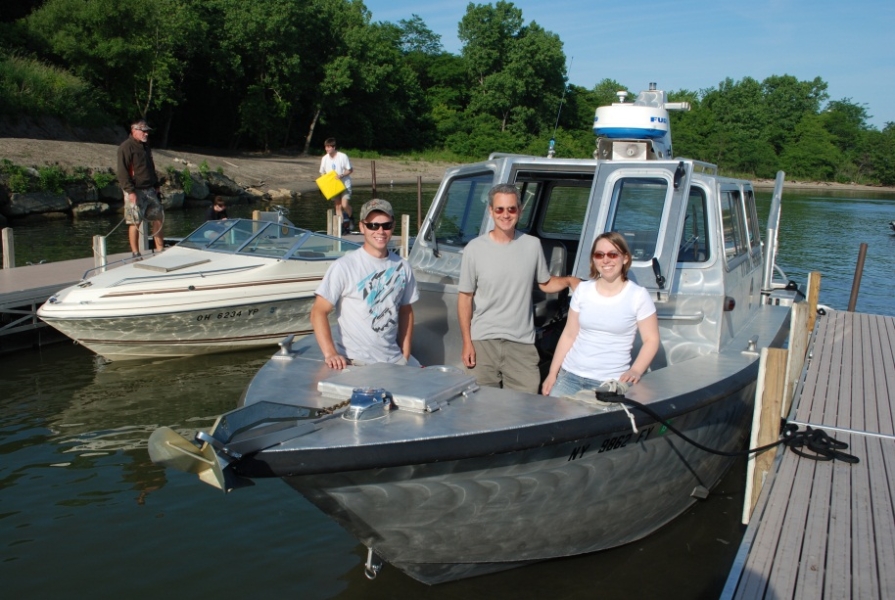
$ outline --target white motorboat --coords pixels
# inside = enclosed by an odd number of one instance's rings
[[[652,87],[635,100],[599,109],[594,129],[599,137],[594,158],[574,159],[495,154],[486,161],[448,170],[409,255],[422,295],[415,307],[413,353],[427,368],[386,365],[352,366],[340,372],[327,369],[313,337],[286,341],[249,385],[241,407],[220,417],[214,427],[189,441],[170,428],[160,428],[150,437],[149,452],[155,462],[196,474],[206,482],[228,491],[259,477],[280,477],[369,548],[366,571],[373,578],[384,560],[417,579],[430,584],[496,571],[547,559],[601,550],[643,538],[683,512],[714,486],[733,459],[699,449],[668,431],[668,423],[700,444],[723,451],[743,449],[748,438],[761,348],[783,346],[788,333],[790,308],[798,293],[794,285],[773,280],[783,172],[779,173],[764,243],[761,239],[751,183],[719,175],[713,164],[673,157],[667,110],[688,108],[667,103],[665,93]],[[580,394],[571,398],[553,398],[479,386],[460,366],[461,342],[457,320],[457,284],[464,245],[493,226],[485,209],[489,188],[505,181],[519,186],[523,201],[519,228],[540,239],[552,272],[587,277],[592,239],[605,230],[623,232],[635,258],[629,275],[652,294],[660,318],[661,348],[648,373],[625,396],[651,409],[662,422],[638,408],[623,409],[617,398]],[[546,368],[566,317],[568,299],[533,293],[539,348]]]
[[[315,290],[330,264],[346,252],[358,248],[356,243],[303,230],[282,222],[235,220],[209,221],[176,245],[150,257],[103,271],[90,271],[80,282],[53,295],[38,311],[38,317],[71,338],[109,360],[139,359],[203,354],[272,345],[288,334],[305,335],[311,332],[309,315]]]

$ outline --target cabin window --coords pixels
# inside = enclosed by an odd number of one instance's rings
[[[722,191],[721,198],[722,225],[724,234],[725,257],[729,260],[745,252],[747,243],[743,211],[739,191]]]
[[[435,223],[434,230],[438,244],[445,244],[462,247],[479,235],[488,202],[488,192],[492,186],[493,174],[489,172],[458,178],[450,181],[448,189],[445,195],[446,199]]]
[[[539,229],[541,234],[553,237],[568,237],[578,239],[582,230],[590,196],[590,185],[569,186],[565,185],[555,185],[550,188],[550,192],[542,222]]]
[[[655,255],[669,183],[663,178],[625,178],[616,182],[613,192],[611,213],[608,230],[619,232],[625,237],[634,260],[642,261],[649,260]]]
[[[760,246],[761,242],[759,224],[757,216],[756,205],[753,191],[749,189],[744,190],[745,206],[745,214],[747,218],[747,227],[749,243],[750,247],[754,249]]]
[[[703,189],[693,186],[690,191],[678,256],[678,262],[706,262],[709,257],[709,250],[708,225],[706,196]]]
[[[530,231],[541,186],[540,182],[528,182],[520,184],[517,181],[516,186],[519,191],[521,204],[521,210],[518,222],[516,228],[520,231],[528,233]]]

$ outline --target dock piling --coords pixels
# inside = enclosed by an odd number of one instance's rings
[[[866,243],[861,243],[860,246],[850,298],[848,306],[848,312],[854,312],[855,310],[859,290],[868,246]]]
[[[14,235],[12,228],[7,227],[2,229],[2,241],[3,263],[3,269],[10,269],[15,268]]]

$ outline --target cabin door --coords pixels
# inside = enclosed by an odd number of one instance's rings
[[[680,237],[686,210],[693,164],[682,161],[606,162],[599,164],[595,176],[590,211],[582,240],[583,245],[576,266],[576,275],[587,277],[590,265],[589,250],[595,237],[605,231],[617,231],[623,235],[632,254],[632,264],[628,274],[631,279],[651,292],[654,300],[663,301],[667,299],[676,266]]]

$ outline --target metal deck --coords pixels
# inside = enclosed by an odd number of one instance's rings
[[[818,319],[809,353],[809,361],[796,395],[789,421],[825,430],[831,437],[849,444],[847,452],[860,458],[860,463],[852,465],[841,461],[821,462],[801,457],[781,446],[721,597],[738,599],[821,598],[894,598],[895,590],[895,419],[895,318],[837,311]]]

